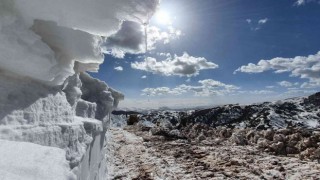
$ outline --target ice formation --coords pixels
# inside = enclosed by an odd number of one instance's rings
[[[101,81],[93,78],[85,72],[98,71],[100,65],[105,60],[102,51],[105,39],[117,32],[124,21],[144,22],[153,14],[158,4],[158,0],[99,0],[95,1],[79,0],[57,0],[53,2],[48,0],[32,0],[27,2],[22,0],[0,0],[0,7],[0,137],[1,141],[0,150],[7,158],[1,158],[0,179],[105,179],[106,175],[105,154],[105,134],[108,126],[109,114],[124,96]],[[51,169],[46,173],[38,173],[38,169],[45,170]],[[32,164],[25,170],[26,163]]]

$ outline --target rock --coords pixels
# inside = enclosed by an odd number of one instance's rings
[[[246,135],[246,138],[249,142],[252,138],[253,140],[255,136],[255,131],[254,130],[250,130]]]
[[[138,123],[139,119],[137,115],[135,113],[134,115],[130,115],[127,121],[128,126],[129,125],[133,125],[137,123]]]
[[[275,160],[270,163],[273,165],[278,165],[278,161]]]
[[[287,135],[291,134],[291,130],[289,129],[281,129],[277,130],[277,133],[280,134]]]
[[[287,146],[292,148],[296,146],[298,143],[298,141],[292,140],[290,142],[290,140],[287,142]]]
[[[292,141],[299,141],[303,138],[302,137],[300,133],[293,133],[295,134],[288,135],[288,138],[289,142]]]
[[[262,135],[258,133],[254,134],[256,135],[251,139],[251,142],[256,143],[257,143],[260,138],[264,139]]]
[[[301,142],[303,142],[303,146],[307,148],[310,147],[312,147],[313,143],[312,145],[312,142],[310,138],[306,138]]]
[[[285,142],[286,138],[283,134],[276,134],[275,136],[274,134],[273,141],[276,142]]]
[[[285,170],[286,169],[282,166],[280,166],[278,170],[281,172],[284,172]]]
[[[275,134],[273,130],[271,129],[267,129],[269,130],[264,131],[264,137],[269,140],[272,141],[273,139],[274,134]]]
[[[295,132],[301,134],[302,137],[309,137],[313,134],[312,133],[311,131],[301,127],[294,129]]]
[[[320,157],[320,148],[317,148],[314,152],[313,157],[314,159],[318,159],[319,161]]]
[[[284,143],[282,142],[275,142],[277,143],[272,143],[270,146],[271,149],[275,152],[279,154],[282,154],[283,153]]]
[[[141,131],[148,131],[152,128],[155,127],[155,124],[151,123],[153,122],[147,121],[139,121],[137,125]]]
[[[313,155],[316,150],[315,148],[307,148],[307,149],[300,153],[299,156],[300,159],[310,158],[312,155],[313,157]]]
[[[162,129],[160,127],[156,126],[150,129],[150,133],[153,135],[161,135]]]
[[[245,135],[244,132],[236,132],[234,133],[233,133],[231,137],[231,141],[237,145],[247,145],[248,143]]]
[[[175,129],[170,131],[169,131],[168,135],[169,133],[169,136],[177,138],[183,138],[179,130]]]
[[[260,148],[264,148],[262,149],[269,147],[270,141],[266,139],[262,138],[259,138],[257,142],[257,146]]]
[[[307,149],[308,147],[312,147],[313,146],[312,142],[311,142],[310,138],[305,138],[299,142],[296,146],[299,150],[299,151],[303,151]],[[317,146],[315,143],[314,145]]]
[[[173,126],[169,120],[163,119],[162,119],[159,124],[159,126],[165,129],[169,129],[172,130],[173,128]]]
[[[219,136],[222,138],[228,138],[232,136],[232,132],[231,129],[227,128],[222,128],[219,132]]]
[[[206,137],[201,133],[197,138],[198,141],[201,141],[206,140]]]
[[[299,152],[297,148],[293,147],[286,147],[285,151],[286,149],[286,154],[298,154]]]

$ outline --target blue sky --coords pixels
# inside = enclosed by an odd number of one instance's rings
[[[199,1],[189,0],[162,0],[159,11],[152,19],[148,27],[148,42],[149,52],[143,53],[144,41],[133,38],[141,44],[132,50],[127,47],[123,49],[117,47],[123,54],[116,55],[117,50],[105,55],[105,63],[101,65],[99,73],[92,73],[93,76],[105,81],[112,87],[124,93],[126,98],[119,107],[159,107],[164,106],[179,107],[222,104],[229,103],[247,103],[281,99],[288,97],[307,95],[320,90],[320,20],[320,1],[270,0],[261,0],[257,1],[247,0],[203,0]],[[143,34],[143,27],[139,31]],[[132,27],[129,23],[127,27]]]

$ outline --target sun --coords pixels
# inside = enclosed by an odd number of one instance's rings
[[[157,22],[158,23],[164,25],[171,25],[172,23],[172,19],[168,12],[167,12],[163,10],[159,10],[157,13],[156,11],[155,18]]]

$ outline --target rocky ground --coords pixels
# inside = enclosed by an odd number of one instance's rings
[[[145,113],[118,111],[113,113],[117,126],[126,123],[130,125],[121,128],[114,128],[109,131],[109,152],[107,153],[109,162],[109,179],[244,179],[320,179],[320,92],[307,97],[292,98],[280,101],[263,103],[244,106],[234,105],[225,105],[201,110],[169,111],[149,111]]]
[[[320,179],[320,165],[314,153],[302,157],[299,153],[294,155],[281,153],[270,149],[278,135],[283,133],[266,131],[257,133],[261,135],[261,140],[269,138],[269,147],[264,147],[258,143],[240,142],[247,138],[241,139],[240,134],[238,130],[233,130],[230,134],[225,130],[217,130],[218,135],[211,136],[210,138],[202,136],[202,131],[195,137],[191,137],[182,138],[164,135],[152,135],[152,129],[144,128],[139,125],[128,126],[124,128],[114,128],[109,131],[109,150],[108,154],[109,174],[109,179]],[[198,129],[192,126],[188,132],[192,134],[193,129]]]

